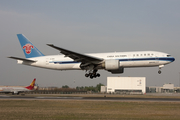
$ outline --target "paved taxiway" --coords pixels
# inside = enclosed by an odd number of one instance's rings
[[[91,101],[95,100],[98,101],[96,100],[103,101],[148,101],[163,102],[180,102],[180,98],[146,98],[130,97],[43,97],[39,96],[41,97],[24,96],[16,95],[12,96],[4,95],[0,95],[0,100],[6,99],[7,101],[7,99],[10,100],[20,100],[18,99],[23,100],[91,100]]]

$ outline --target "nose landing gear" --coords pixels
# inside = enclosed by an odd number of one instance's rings
[[[158,73],[161,74],[161,68],[165,66],[163,65],[159,65],[159,69]]]
[[[161,74],[161,70],[159,70],[158,73]]]

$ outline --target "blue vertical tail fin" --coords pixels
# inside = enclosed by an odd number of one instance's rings
[[[22,34],[17,34],[17,36],[19,40],[21,46],[26,58],[38,57],[43,56],[45,55],[41,53],[28,39]]]

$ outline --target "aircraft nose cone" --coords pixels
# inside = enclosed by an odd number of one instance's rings
[[[176,58],[172,57],[172,62],[176,60],[174,59]]]
[[[170,62],[176,61],[175,60],[175,58],[173,57],[169,57],[166,59]]]

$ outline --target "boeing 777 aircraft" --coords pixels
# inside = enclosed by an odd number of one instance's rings
[[[29,91],[33,91],[34,89],[34,87],[36,79],[34,79],[30,85],[25,87],[14,86],[10,86],[0,87],[0,92],[3,93],[7,93],[18,94],[22,92]]]
[[[89,54],[85,54],[79,53],[59,47],[52,44],[46,44],[49,46],[60,51],[63,55],[56,55],[46,56],[39,51],[23,34],[17,34],[17,36],[21,45],[22,49],[24,52],[26,58],[13,57],[9,57],[9,58],[16,59],[19,65],[20,64],[32,66],[50,69],[61,70],[84,70],[86,71],[85,76],[88,77],[93,78],[100,77],[100,74],[96,72],[100,69],[104,69],[114,74],[124,73],[124,68],[139,67],[152,67],[156,66],[160,68],[159,69],[158,73],[160,74],[161,72],[161,68],[175,60],[175,58],[170,55],[166,53],[154,51],[144,51],[122,52],[100,53]]]

